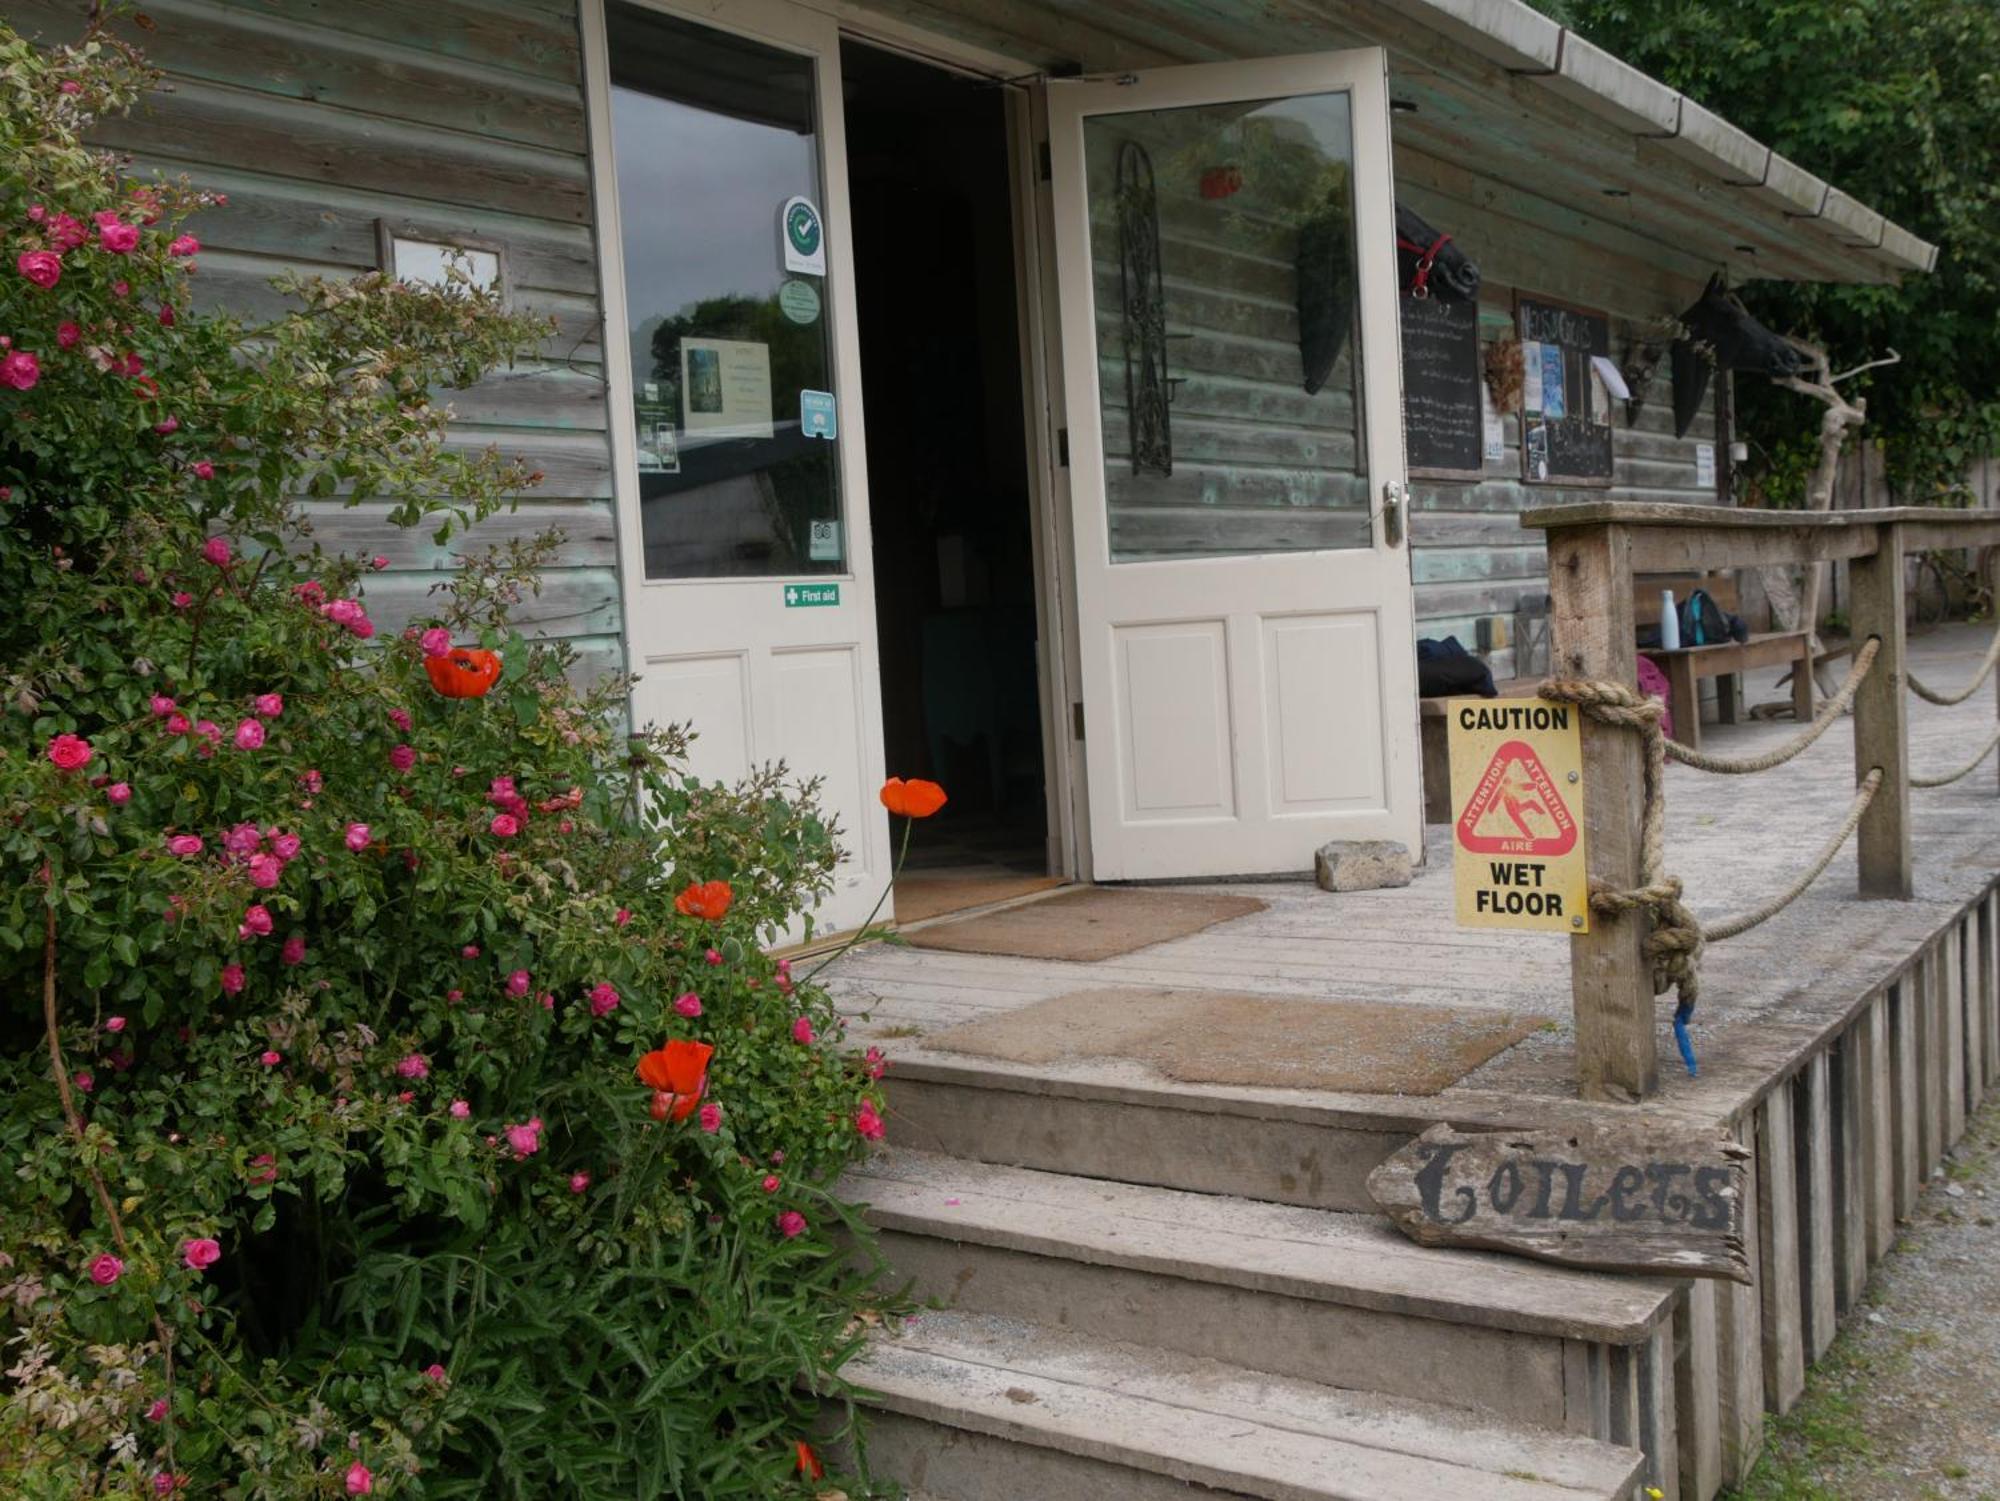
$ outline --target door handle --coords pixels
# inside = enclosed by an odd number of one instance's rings
[[[1396,548],[1402,544],[1404,537],[1407,496],[1405,487],[1400,480],[1385,481],[1382,488],[1382,515],[1384,543],[1388,548]]]

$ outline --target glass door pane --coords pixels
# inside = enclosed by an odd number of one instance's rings
[[[615,159],[633,378],[645,568],[649,580],[846,572],[827,299],[814,59],[636,7],[613,4],[606,13]]]
[[[1347,92],[1329,92],[1288,98],[1089,115],[1083,124],[1107,510],[1113,562],[1371,547],[1373,541],[1359,371],[1351,110]]]

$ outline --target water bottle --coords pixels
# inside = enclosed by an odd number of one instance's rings
[[[1660,631],[1661,649],[1669,651],[1679,650],[1682,646],[1678,613],[1672,589],[1663,589],[1662,594]]]

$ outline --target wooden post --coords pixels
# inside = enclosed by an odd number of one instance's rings
[[[1857,645],[1872,635],[1881,643],[1871,670],[1859,687],[1854,704],[1856,781],[1880,766],[1884,779],[1859,824],[1859,895],[1864,898],[1908,900],[1913,895],[1906,690],[1904,572],[1901,526],[1888,524],[1877,527],[1878,546],[1873,556],[1851,559],[1852,628]]]
[[[1593,917],[1591,932],[1572,938],[1572,987],[1579,1093],[1585,1100],[1638,1102],[1656,1091],[1658,1080],[1655,1002],[1644,944],[1650,924],[1642,912],[1614,918]],[[1608,524],[1553,529],[1548,543],[1551,596],[1552,669],[1555,676],[1637,683],[1629,534],[1622,526]],[[1643,749],[1639,735],[1586,718],[1581,722],[1584,816],[1590,880],[1617,889],[1632,889],[1640,882],[1640,827],[1643,803]]]

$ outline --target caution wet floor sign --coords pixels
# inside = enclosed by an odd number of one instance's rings
[[[1532,699],[1455,699],[1446,706],[1452,794],[1456,907],[1458,924],[1575,933],[1588,931],[1589,919],[1582,819],[1581,751],[1577,714],[1573,707]]]

